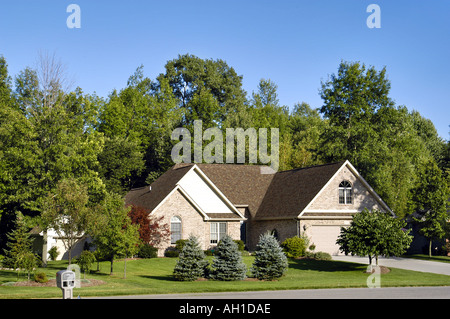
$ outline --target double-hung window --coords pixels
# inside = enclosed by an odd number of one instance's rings
[[[214,222],[210,224],[210,243],[212,244],[216,244],[226,235],[227,231],[227,223],[225,222]]]
[[[352,204],[352,186],[350,182],[346,181],[342,181],[339,185],[339,204]]]
[[[175,216],[171,218],[171,223],[170,227],[171,235],[171,244],[175,244],[177,242],[176,241],[181,239],[182,227],[181,217]]]

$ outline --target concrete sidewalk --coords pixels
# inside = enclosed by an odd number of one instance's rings
[[[439,274],[450,275],[450,263],[420,260],[411,258],[405,258],[393,257],[389,258],[379,257],[379,265],[382,266],[411,270],[416,271],[434,273]],[[369,261],[368,257],[348,256],[332,256],[333,260],[351,262],[364,264],[368,265]],[[375,263],[374,259],[372,263]]]

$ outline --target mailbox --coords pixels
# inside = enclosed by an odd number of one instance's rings
[[[56,280],[57,286],[57,287],[62,289],[63,295],[63,299],[72,299],[73,295],[73,289],[75,286],[75,281],[76,277],[74,272],[70,270],[62,270],[57,272]]]

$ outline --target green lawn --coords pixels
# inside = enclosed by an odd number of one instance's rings
[[[366,266],[353,263],[334,261],[298,260],[290,260],[288,273],[281,279],[277,281],[243,281],[231,282],[209,281],[181,282],[173,280],[171,274],[176,262],[177,258],[157,258],[153,259],[127,260],[127,279],[123,279],[123,260],[115,263],[113,276],[109,276],[110,262],[100,262],[100,271],[87,275],[86,279],[99,279],[105,281],[105,285],[74,289],[74,297],[118,295],[158,294],[204,292],[263,290],[273,290],[319,288],[367,287],[366,283],[368,275],[364,273]],[[391,269],[390,273],[381,275],[381,286],[435,286],[450,285],[450,276],[432,274],[396,269]],[[62,294],[60,289],[55,287],[32,287],[0,286],[0,298],[61,298]],[[54,278],[57,271],[67,268],[67,262],[50,262],[47,268],[39,270],[45,271],[50,278]],[[16,281],[17,276],[15,272],[1,270],[0,275],[0,284],[7,282]],[[253,261],[253,257],[243,257],[246,264],[250,267]],[[26,280],[25,276],[21,274],[20,280]]]

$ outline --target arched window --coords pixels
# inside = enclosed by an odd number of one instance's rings
[[[352,184],[349,182],[345,180],[339,184],[339,203],[342,204],[352,204]]]
[[[171,224],[170,228],[171,232],[171,244],[175,244],[177,240],[179,240],[181,239],[181,235],[182,225],[181,218],[177,216],[175,216],[171,218]]]

